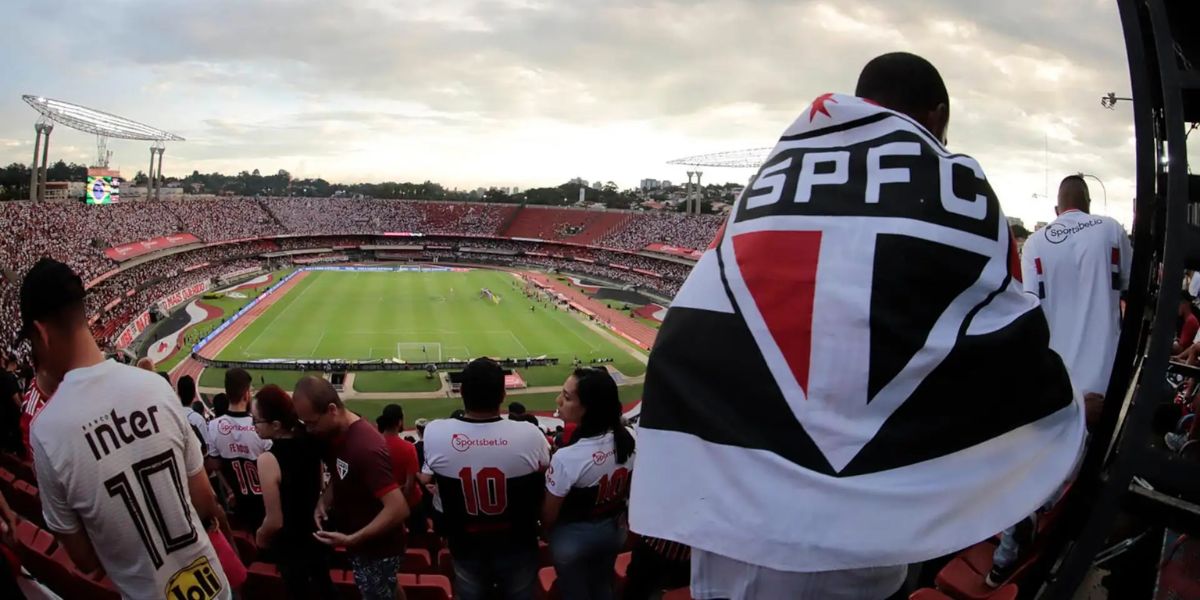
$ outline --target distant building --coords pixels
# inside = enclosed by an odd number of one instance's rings
[[[588,181],[581,178],[577,177],[572,179],[567,183],[572,184],[579,185],[583,187],[590,187]]]
[[[1013,228],[1025,228],[1022,219],[1018,218],[1019,217],[1008,216],[1007,219],[1009,225]]]
[[[640,188],[643,192],[647,191],[656,190],[661,188],[661,181],[654,179],[642,179],[640,183]]]
[[[1035,224],[1035,227],[1034,231],[1040,230],[1048,225],[1048,222],[1044,221],[1040,221]]]

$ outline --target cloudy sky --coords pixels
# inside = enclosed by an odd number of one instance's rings
[[[1032,222],[1054,218],[1050,199],[1059,178],[1076,170],[1095,174],[1107,185],[1107,209],[1095,188],[1096,211],[1131,222],[1133,132],[1129,106],[1105,111],[1097,100],[1109,90],[1128,95],[1128,69],[1114,0],[905,0],[840,2],[783,0],[644,1],[632,0],[153,0],[7,0],[3,11],[9,26],[0,38],[0,53],[7,58],[0,84],[0,162],[31,160],[34,113],[19,97],[29,93],[85,104],[179,133],[189,141],[169,145],[163,165],[169,176],[201,171],[277,170],[340,181],[431,179],[455,187],[555,185],[575,176],[633,186],[643,177],[684,181],[683,168],[664,164],[679,156],[770,145],[813,97],[828,91],[852,92],[859,69],[873,55],[901,49],[921,54],[939,67],[951,92],[950,147],[979,158],[1008,213]],[[94,139],[59,126],[52,136],[51,159],[94,162]],[[114,164],[128,176],[149,164],[145,142],[113,142]],[[705,182],[744,181],[751,172],[710,168]]]

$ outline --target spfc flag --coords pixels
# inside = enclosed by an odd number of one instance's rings
[[[822,95],[786,131],[675,298],[650,355],[630,508],[633,530],[748,562],[789,571],[818,571],[909,563],[946,554],[991,536],[1037,509],[1068,477],[1080,453],[1084,431],[1082,408],[1059,357],[1050,350],[1047,323],[1035,296],[1022,292],[1014,245],[997,200],[976,160],[952,153],[911,118],[850,96]]]

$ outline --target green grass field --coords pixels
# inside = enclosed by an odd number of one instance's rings
[[[630,346],[598,334],[567,312],[532,304],[513,284],[516,280],[506,273],[484,270],[464,272],[312,272],[257,319],[218,355],[223,360],[299,359],[398,359],[414,363],[485,356],[519,358],[545,355],[559,358],[563,364],[557,367],[533,368],[521,371],[530,386],[560,385],[569,373],[571,360],[576,357],[585,362],[598,358],[613,358],[613,366],[629,377],[643,374],[646,366],[630,354]],[[355,389],[364,392],[405,392],[437,390],[437,384],[413,373],[357,373]],[[207,369],[202,377],[202,386],[222,377],[219,370]],[[481,288],[491,288],[501,299],[498,303],[479,297]],[[282,376],[266,370],[267,380]]]

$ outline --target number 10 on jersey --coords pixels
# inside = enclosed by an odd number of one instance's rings
[[[500,469],[495,467],[481,468],[477,474],[469,467],[465,467],[459,471],[459,477],[462,487],[464,499],[464,506],[466,513],[472,516],[477,516],[481,514],[493,516],[503,514],[507,507],[506,477]]]

